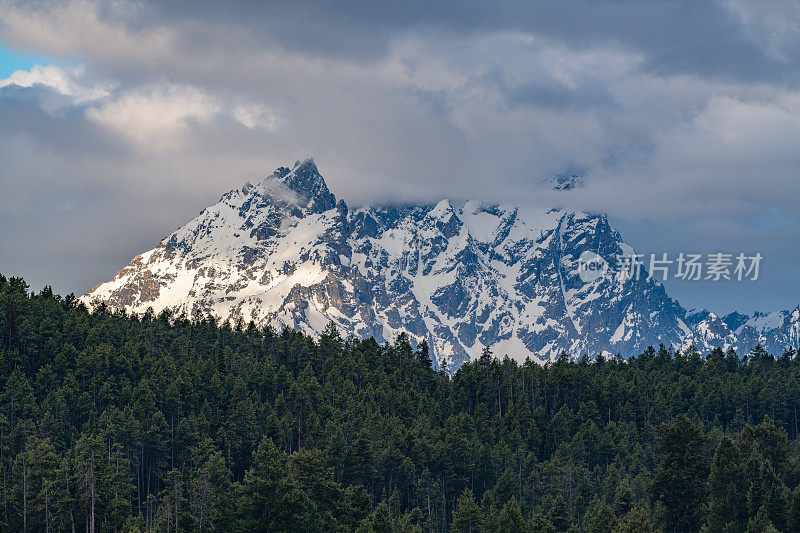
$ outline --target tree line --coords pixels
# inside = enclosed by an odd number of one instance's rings
[[[91,313],[71,295],[63,298],[48,288],[32,294],[23,279],[0,278],[0,531],[468,531],[619,531],[800,532],[800,459],[797,406],[800,402],[800,361],[791,349],[776,356],[757,348],[747,355],[718,349],[707,355],[653,347],[628,360],[564,356],[546,365],[495,357],[488,351],[450,376],[434,369],[426,343],[413,348],[405,334],[382,346],[372,339],[343,338],[332,325],[317,340],[296,331],[148,313],[137,318],[101,306]]]

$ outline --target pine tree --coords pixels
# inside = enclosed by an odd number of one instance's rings
[[[747,528],[747,533],[778,533],[778,530],[773,525],[768,516],[768,512],[766,507],[761,507],[754,517],[749,520]]]
[[[746,490],[741,458],[732,440],[728,436],[723,436],[719,443],[712,461],[709,480],[710,494],[708,516],[708,524],[711,531],[723,531],[727,526],[741,529],[745,527],[748,518],[746,511],[747,507]]]
[[[196,469],[196,473],[190,481],[190,507],[194,530],[199,532],[215,530],[220,523],[220,517],[224,517],[228,510],[227,498],[230,488],[230,472],[221,453],[214,448],[213,441],[206,439],[193,449],[192,460]]]
[[[250,531],[294,530],[308,528],[313,524],[310,514],[310,503],[305,495],[290,478],[285,454],[278,450],[270,439],[264,438],[254,453],[252,466],[246,473],[238,491],[237,500],[239,516],[239,528]]]
[[[626,479],[624,482],[619,484],[615,490],[613,508],[613,514],[619,518],[628,514],[633,506],[634,502],[634,495],[630,485],[629,480]]]
[[[626,516],[621,519],[618,529],[619,533],[650,533],[654,530],[648,513],[644,508],[636,507],[629,512]]]
[[[300,449],[292,454],[289,458],[290,473],[292,478],[314,504],[317,516],[323,516],[323,529],[333,529],[338,526],[333,519],[333,515],[342,497],[342,487],[333,480],[333,469],[329,467],[324,453],[319,450],[312,450]]]
[[[706,482],[708,471],[708,462],[703,450],[706,440],[700,428],[692,423],[685,415],[681,414],[668,423],[662,424],[658,441],[662,455],[649,490],[654,501],[663,504],[665,512],[664,520],[666,531],[685,531],[690,532],[699,530],[702,520],[701,512],[706,490]]]
[[[515,497],[512,497],[503,507],[498,517],[498,531],[503,532],[518,532],[523,533],[529,530],[528,525],[522,515],[520,507]]]
[[[21,499],[23,503],[23,529],[30,531],[55,531],[58,511],[58,500],[57,485],[59,470],[59,462],[55,450],[49,440],[32,436],[27,442],[24,450],[17,458],[19,476],[22,481],[21,486],[22,492]]]
[[[13,295],[10,299],[9,307],[8,320],[7,345],[8,350],[18,347],[18,327]]]
[[[617,529],[617,521],[612,510],[605,502],[601,502],[597,508],[594,514],[589,520],[586,529],[587,533],[614,533]]]
[[[430,353],[429,345],[426,339],[424,339],[418,344],[418,348],[416,354],[416,358],[422,368],[426,369],[431,368],[432,364],[432,359]]]
[[[362,531],[370,533],[391,533],[394,531],[393,522],[389,506],[384,500],[378,504],[369,518],[364,521],[358,531]]]
[[[800,487],[796,487],[792,492],[787,513],[788,515],[787,526],[786,533],[800,533]]]
[[[497,531],[498,525],[499,514],[495,500],[491,490],[484,492],[481,502],[481,512],[482,518],[481,531],[493,532]]]
[[[535,512],[531,524],[531,530],[535,533],[555,533],[556,529],[550,521],[545,518],[541,512]]]
[[[481,510],[475,501],[471,490],[465,489],[459,498],[456,511],[453,516],[453,531],[468,533],[472,533],[477,531],[482,521]]]
[[[558,531],[566,531],[569,527],[569,518],[565,500],[562,494],[557,494],[553,499],[547,513],[547,519]]]

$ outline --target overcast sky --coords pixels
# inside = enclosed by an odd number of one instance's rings
[[[276,167],[313,155],[332,192],[354,206],[375,202],[431,201],[470,197],[537,205],[554,201],[537,185],[554,174],[582,173],[587,186],[569,195],[571,207],[607,212],[625,240],[642,252],[761,252],[764,257],[759,282],[667,282],[668,291],[686,307],[706,307],[717,312],[783,309],[800,305],[800,55],[800,2],[519,1],[279,2],[0,1],[0,273],[23,275],[35,289],[49,282],[57,291],[81,293],[109,278],[135,254],[148,249],[229,189],[267,175]]]

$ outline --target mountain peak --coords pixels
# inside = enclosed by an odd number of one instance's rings
[[[268,179],[277,179],[281,181],[299,197],[313,212],[320,213],[336,207],[336,199],[327,186],[324,179],[319,172],[313,158],[309,158],[302,161],[296,161],[292,169],[283,166],[276,169]]]
[[[480,355],[485,347],[521,360],[530,356],[542,362],[566,352],[628,356],[640,353],[651,343],[682,349],[693,345],[705,352],[716,346],[747,350],[758,343],[775,353],[800,344],[800,310],[721,318],[707,310],[687,311],[668,296],[662,285],[640,279],[601,275],[588,281],[581,276],[583,254],[589,250],[611,264],[623,253],[634,253],[603,215],[541,208],[489,207],[476,200],[455,206],[451,201],[404,207],[364,207],[350,211],[342,201],[338,206],[312,158],[278,169],[260,183],[233,190],[151,250],[138,255],[109,282],[100,285],[82,298],[87,304],[101,300],[114,309],[143,314],[148,308],[191,316],[211,314],[223,320],[288,326],[317,336],[332,321],[347,335],[390,342],[402,331],[417,342],[426,339],[437,362],[444,356],[449,371]],[[745,320],[734,333],[729,323]]]
[[[559,175],[555,176],[548,181],[554,190],[569,190],[579,188],[584,185],[583,176],[576,174],[572,174],[570,175]]]

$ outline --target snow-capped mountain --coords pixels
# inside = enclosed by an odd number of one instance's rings
[[[332,321],[346,334],[392,341],[402,330],[417,341],[427,339],[434,354],[453,370],[488,347],[497,355],[548,361],[565,351],[574,356],[604,352],[629,356],[651,345],[683,346],[688,342],[701,347],[725,340],[738,347],[737,337],[755,330],[757,339],[798,344],[798,309],[784,317],[793,323],[781,336],[762,328],[771,321],[754,316],[730,323],[711,314],[692,316],[668,296],[662,285],[645,274],[638,279],[608,272],[586,282],[581,278],[579,257],[588,250],[612,266],[619,256],[633,253],[604,215],[558,209],[539,210],[469,201],[455,205],[446,199],[434,205],[350,209],[342,199],[337,202],[311,159],[281,168],[257,184],[233,190],[154,248],[137,256],[110,281],[99,285],[82,298],[90,305],[103,300],[110,307],[136,313],[167,310],[188,315],[211,314],[222,319],[293,327],[315,336]],[[557,179],[554,186],[564,194],[581,183],[576,176]]]
[[[796,350],[800,345],[800,306],[791,311],[776,311],[768,313],[755,312],[750,316],[736,312],[720,317],[707,310],[687,312],[686,323],[692,327],[692,335],[685,338],[683,344],[684,348],[694,345],[700,352],[706,352],[718,346],[725,350],[732,348],[741,354],[746,354],[758,344],[777,357],[790,349]]]

